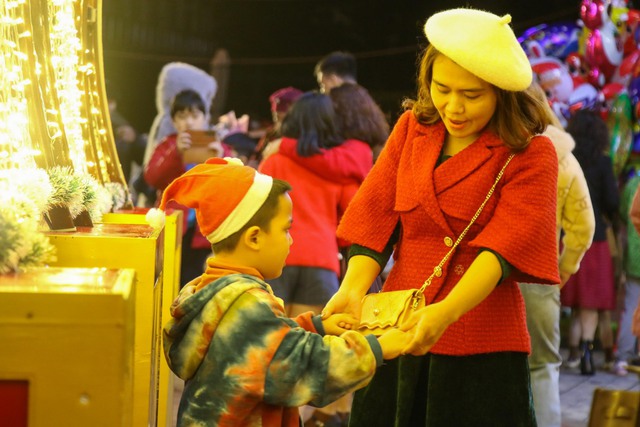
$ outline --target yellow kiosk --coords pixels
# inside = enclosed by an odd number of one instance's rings
[[[170,317],[169,307],[178,294],[179,288],[182,240],[183,216],[182,211],[177,210],[165,217],[164,234],[164,251],[162,271],[162,296],[160,312],[161,313],[160,326],[164,325]],[[154,360],[158,369],[153,372],[158,372],[157,417],[157,427],[171,427],[176,416],[173,410],[174,386],[174,376],[169,369],[162,351],[161,335],[157,335],[157,345],[160,351],[156,352]],[[103,216],[103,222],[109,224],[146,224],[145,215],[138,213],[110,213]]]
[[[157,403],[159,372],[157,360],[161,351],[159,347],[161,331],[161,307],[163,282],[162,275],[164,235],[163,230],[140,224],[98,224],[92,228],[78,227],[76,232],[47,232],[51,242],[56,247],[58,259],[54,266],[65,267],[81,267],[130,268],[136,271],[135,289],[134,348],[133,383],[133,426],[155,426],[157,421]]]
[[[131,415],[134,332],[133,328],[135,288],[134,283],[135,272],[131,269],[114,270],[98,268],[85,269],[67,268],[37,268],[18,274],[0,275],[0,340],[2,347],[0,354],[0,424],[13,427],[88,426],[134,426]]]

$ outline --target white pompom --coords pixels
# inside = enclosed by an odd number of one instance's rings
[[[224,157],[224,160],[228,162],[227,163],[231,165],[244,166],[244,165],[241,159],[233,157]]]
[[[160,228],[164,226],[165,222],[165,215],[164,211],[156,208],[151,208],[146,215],[146,220],[152,227],[156,228]]]

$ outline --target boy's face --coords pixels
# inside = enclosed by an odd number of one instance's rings
[[[196,108],[186,110],[178,111],[172,118],[173,123],[176,130],[179,133],[185,132],[189,130],[205,130],[207,126],[207,116],[203,112]]]
[[[261,259],[261,264],[258,269],[263,275],[265,279],[270,279],[275,278],[281,275],[286,259],[289,253],[289,249],[293,241],[289,233],[292,221],[292,202],[290,196],[286,193],[279,197],[278,212],[270,222],[270,227],[268,232],[263,230],[264,236],[262,241],[264,254]]]

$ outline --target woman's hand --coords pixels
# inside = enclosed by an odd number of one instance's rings
[[[393,328],[378,337],[378,341],[381,346],[384,360],[394,359],[402,354],[402,350],[406,347],[412,336],[411,332],[406,332]]]
[[[443,308],[442,303],[435,303],[426,306],[414,312],[401,327],[402,330],[410,332],[413,336],[407,346],[403,349],[402,353],[418,356],[426,354],[440,338],[446,329],[453,321]]]
[[[418,310],[401,326],[402,330],[414,332],[414,336],[409,345],[405,348],[404,353],[415,355],[422,355],[427,353],[440,338],[447,327],[483,301],[493,290],[501,278],[502,272],[500,263],[496,255],[489,251],[481,251],[458,282],[444,300],[431,304]]]
[[[332,314],[337,313],[349,313],[360,319],[362,299],[380,271],[380,267],[376,261],[368,256],[357,255],[350,258],[346,272],[338,291],[329,301],[322,312],[323,319]]]
[[[337,313],[346,313],[351,315],[359,321],[360,317],[362,296],[352,292],[349,292],[341,288],[328,302],[322,311],[322,319],[326,319]]]

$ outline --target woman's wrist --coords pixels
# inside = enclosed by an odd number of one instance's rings
[[[439,312],[439,316],[443,322],[449,325],[457,321],[465,313],[460,313],[460,305],[453,303],[446,298],[439,302],[431,305],[437,306]]]

